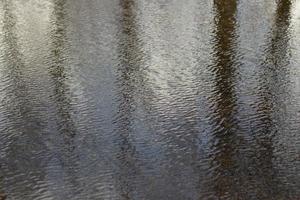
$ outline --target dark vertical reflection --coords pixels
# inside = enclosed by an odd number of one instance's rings
[[[284,87],[286,86],[285,81],[289,81],[286,76],[288,71],[287,66],[289,63],[289,43],[290,37],[289,28],[290,20],[291,2],[288,0],[278,0],[274,23],[270,35],[270,42],[266,44],[265,55],[265,59],[262,65],[263,67],[261,76],[259,80],[260,87],[259,89],[260,95],[263,99],[267,109],[266,110],[275,112],[274,107],[276,102],[278,103],[279,99],[278,98],[281,93],[287,92]],[[270,116],[270,114],[267,115]]]
[[[256,188],[256,194],[263,199],[267,199],[271,196],[277,199],[290,199],[285,192],[290,190],[287,188],[282,188],[283,186],[278,176],[278,171],[274,165],[275,160],[274,151],[275,140],[276,135],[281,134],[284,130],[283,118],[285,115],[285,103],[287,103],[286,98],[288,91],[287,85],[289,80],[288,71],[289,58],[288,53],[290,35],[289,31],[291,7],[292,5],[290,0],[278,0],[277,5],[274,22],[270,36],[270,41],[267,45],[265,52],[265,60],[261,67],[263,67],[261,76],[258,81],[260,85],[259,92],[259,97],[260,99],[257,106],[258,117],[253,130],[255,133],[254,157],[253,164],[255,171],[250,172],[257,177]]]
[[[260,53],[261,46],[252,49],[251,44],[245,52],[254,50],[251,55],[242,56],[237,41],[243,43],[238,31],[247,32],[237,24],[241,19],[235,17],[253,15],[253,10],[235,0],[213,0],[214,13],[210,12],[211,0],[170,1],[110,0],[77,0],[73,1],[59,0],[39,1],[0,0],[4,38],[0,60],[1,86],[0,93],[4,98],[0,97],[0,187],[11,199],[198,199],[241,199],[298,199],[296,164],[291,162],[287,164],[284,156],[295,156],[298,152],[287,144],[279,147],[283,142],[279,136],[290,137],[287,133],[296,122],[290,122],[297,112],[283,109],[291,97],[289,87],[289,49],[291,1],[278,0],[272,28],[268,36],[269,42]],[[28,19],[32,16],[23,12],[32,8],[42,12],[41,19]],[[254,66],[258,60],[251,57],[261,53],[265,59],[253,70],[248,64],[247,57]],[[239,80],[241,73],[251,80],[246,82],[250,87],[244,87],[244,80]],[[268,23],[250,23],[258,16],[245,21],[250,25]],[[45,40],[41,42],[34,41],[34,36]],[[258,34],[250,35],[264,35],[265,26]],[[250,41],[254,47],[258,42]],[[298,134],[294,128],[291,134]],[[213,13],[215,23],[211,23]]]
[[[49,70],[54,83],[54,98],[57,108],[58,115],[57,116],[57,120],[60,134],[61,132],[66,140],[65,139],[66,144],[70,143],[75,134],[74,125],[70,114],[71,110],[70,103],[71,103],[70,94],[70,90],[66,82],[70,78],[66,72],[68,66],[67,57],[66,29],[67,29],[66,20],[66,0],[54,0],[54,6],[52,16],[52,20],[53,26],[52,30],[50,34],[51,48],[51,53],[50,57],[51,61]]]
[[[45,148],[40,132],[45,124],[44,123],[37,108],[39,103],[37,98],[30,91],[34,89],[26,77],[28,75],[26,70],[25,59],[20,51],[22,48],[20,37],[17,27],[17,23],[18,19],[14,13],[15,9],[14,4],[9,0],[2,0],[3,9],[3,26],[4,40],[2,43],[4,47],[3,73],[7,76],[6,88],[0,91],[5,94],[2,110],[5,114],[4,128],[0,133],[6,135],[6,140],[2,147],[5,152],[5,157],[1,157],[0,163],[1,163],[0,177],[3,177],[3,182],[5,186],[4,190],[9,194],[8,198],[20,198],[25,197],[30,198],[34,193],[34,191],[40,187],[38,182],[43,181],[44,177],[43,157]],[[24,179],[26,180],[24,184]]]
[[[58,152],[54,153],[52,158],[59,162],[62,171],[57,173],[63,173],[65,177],[57,177],[57,179],[63,180],[62,187],[69,186],[70,185],[71,191],[69,190],[64,191],[61,195],[65,198],[71,198],[71,196],[76,195],[76,188],[80,185],[77,180],[76,168],[78,170],[78,165],[79,157],[77,153],[75,144],[76,130],[72,117],[71,96],[70,87],[68,82],[70,78],[69,70],[70,65],[68,57],[67,28],[68,22],[67,1],[63,0],[53,0],[53,10],[50,20],[51,18],[50,44],[49,67],[49,73],[53,83],[52,87],[53,93],[52,99],[54,103],[55,111],[54,120],[56,124],[56,128],[52,129],[52,134],[57,134],[54,142],[58,142],[57,147]],[[56,171],[49,171],[50,175]]]
[[[118,80],[119,92],[117,96],[119,105],[118,110],[118,115],[115,121],[117,128],[116,132],[119,134],[119,140],[118,144],[120,148],[120,152],[118,154],[118,159],[120,163],[120,172],[118,180],[120,189],[120,194],[123,199],[133,199],[135,187],[134,180],[137,175],[138,171],[136,164],[136,154],[135,147],[132,143],[132,139],[134,139],[134,122],[135,120],[134,115],[136,103],[139,71],[139,59],[140,53],[138,48],[137,33],[137,28],[135,25],[135,14],[134,10],[135,2],[134,0],[120,0],[121,12],[121,29],[119,45],[120,51],[120,62],[118,71],[119,75]]]
[[[12,1],[6,0],[5,0],[1,3],[3,3],[3,26],[4,40],[3,42],[5,46],[5,58],[6,64],[10,79],[13,84],[9,85],[12,87],[17,87],[12,90],[16,93],[15,97],[20,96],[22,92],[26,92],[26,89],[17,89],[20,87],[24,87],[27,85],[23,82],[22,75],[22,70],[24,70],[24,64],[23,62],[21,53],[19,52],[20,48],[20,44],[19,46],[18,41],[16,26],[17,21],[16,17],[13,12],[14,7],[13,6]],[[23,95],[21,96],[25,96],[27,95]]]
[[[236,37],[235,33],[236,29],[236,22],[237,0],[231,0],[223,1],[221,0],[214,0],[214,6],[216,15],[215,20],[215,29],[214,33],[215,37],[214,44],[215,65],[213,69],[215,72],[215,89],[214,93],[215,97],[216,116],[215,120],[216,126],[214,133],[215,146],[213,158],[214,173],[213,188],[218,199],[224,199],[237,198],[238,193],[237,192],[238,182],[237,177],[238,164],[236,159],[238,147],[236,123],[234,116],[234,112],[236,100],[236,97],[234,93],[234,79],[235,69],[237,64],[235,60],[235,49]]]

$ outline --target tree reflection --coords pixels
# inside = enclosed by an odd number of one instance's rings
[[[119,140],[120,152],[118,156],[120,163],[120,172],[119,182],[120,192],[123,199],[132,199],[135,185],[133,178],[137,176],[138,170],[136,164],[136,152],[131,140],[133,139],[135,117],[134,116],[136,95],[138,83],[139,61],[138,61],[140,54],[138,47],[137,34],[135,24],[135,14],[134,12],[135,0],[120,0],[121,10],[121,31],[119,45],[120,43],[120,63],[118,71],[119,73],[118,82],[120,89],[118,96],[119,107],[118,108],[118,115],[115,122],[118,126],[117,131],[119,134]]]
[[[277,199],[287,198],[286,194],[282,191],[289,191],[288,188],[282,188],[283,186],[278,177],[279,173],[274,164],[275,159],[274,150],[275,137],[282,132],[284,128],[278,126],[285,126],[282,122],[282,116],[284,116],[285,97],[288,90],[286,81],[289,81],[288,72],[288,67],[289,61],[288,52],[290,35],[289,31],[290,19],[290,15],[292,3],[288,0],[279,0],[277,3],[277,7],[274,22],[270,36],[270,40],[265,51],[266,56],[263,64],[262,73],[260,78],[258,81],[260,85],[259,92],[259,96],[260,98],[257,107],[258,114],[263,114],[263,118],[258,118],[254,127],[256,144],[254,145],[255,149],[255,153],[253,163],[254,169],[260,169],[255,172],[255,176],[257,177],[256,189],[257,195],[264,199],[267,199],[271,196]]]
[[[66,72],[66,67],[68,66],[66,54],[67,49],[66,36],[66,11],[65,9],[66,1],[62,0],[54,0],[54,6],[52,16],[53,27],[50,33],[51,45],[51,53],[50,57],[51,61],[51,65],[49,69],[54,82],[54,97],[57,108],[58,114],[59,119],[57,120],[59,127],[59,131],[62,133],[66,140],[64,141],[68,144],[72,141],[70,139],[74,137],[75,133],[73,121],[70,113],[71,111],[70,102],[71,104],[70,95],[70,90],[67,84],[68,76]]]
[[[63,180],[69,183],[63,183],[62,188],[66,185],[71,185],[74,190],[80,185],[77,180],[76,171],[78,168],[79,157],[77,152],[75,143],[76,131],[74,123],[72,118],[71,95],[70,87],[68,82],[70,78],[69,70],[70,66],[68,55],[67,30],[68,22],[67,1],[63,0],[53,0],[53,11],[50,19],[51,21],[51,29],[49,35],[50,42],[49,69],[49,73],[54,85],[50,85],[53,90],[53,94],[52,99],[56,110],[54,122],[56,123],[56,127],[52,129],[53,134],[58,134],[53,142],[58,142],[56,149],[60,152],[53,153],[52,159],[58,160],[61,168],[61,172],[65,173],[66,178]],[[65,190],[63,196],[69,195],[71,191]],[[54,163],[49,163],[50,167]],[[72,195],[76,192],[72,190]]]
[[[220,0],[214,0],[214,6],[216,15],[215,20],[215,29],[214,33],[215,37],[214,44],[215,65],[213,70],[215,71],[215,99],[217,116],[214,120],[216,127],[213,133],[215,142],[212,165],[214,168],[212,184],[218,199],[241,198],[238,193],[238,168],[240,163],[238,163],[237,158],[239,141],[238,140],[236,120],[234,117],[235,111],[236,97],[234,93],[234,79],[235,69],[237,66],[235,55],[236,32],[236,22],[237,0],[222,1]]]

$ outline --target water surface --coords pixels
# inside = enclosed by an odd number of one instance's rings
[[[0,0],[0,192],[4,192],[10,200],[31,200],[35,199],[64,200],[100,199],[125,200],[229,200],[233,199],[250,200],[300,200],[300,0],[225,0],[38,0]]]

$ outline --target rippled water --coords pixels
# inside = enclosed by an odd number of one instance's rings
[[[293,200],[300,199],[300,0],[272,0],[98,0],[0,0],[0,192],[5,193],[9,200],[53,199],[62,200],[100,199],[125,200],[199,200],[237,199],[246,200]]]

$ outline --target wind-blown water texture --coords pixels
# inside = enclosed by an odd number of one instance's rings
[[[159,200],[215,200],[219,199],[266,200],[295,200],[300,198],[300,1],[280,0],[225,0],[43,0],[0,0],[0,192],[4,192],[10,200],[56,199],[61,200],[102,199]]]

